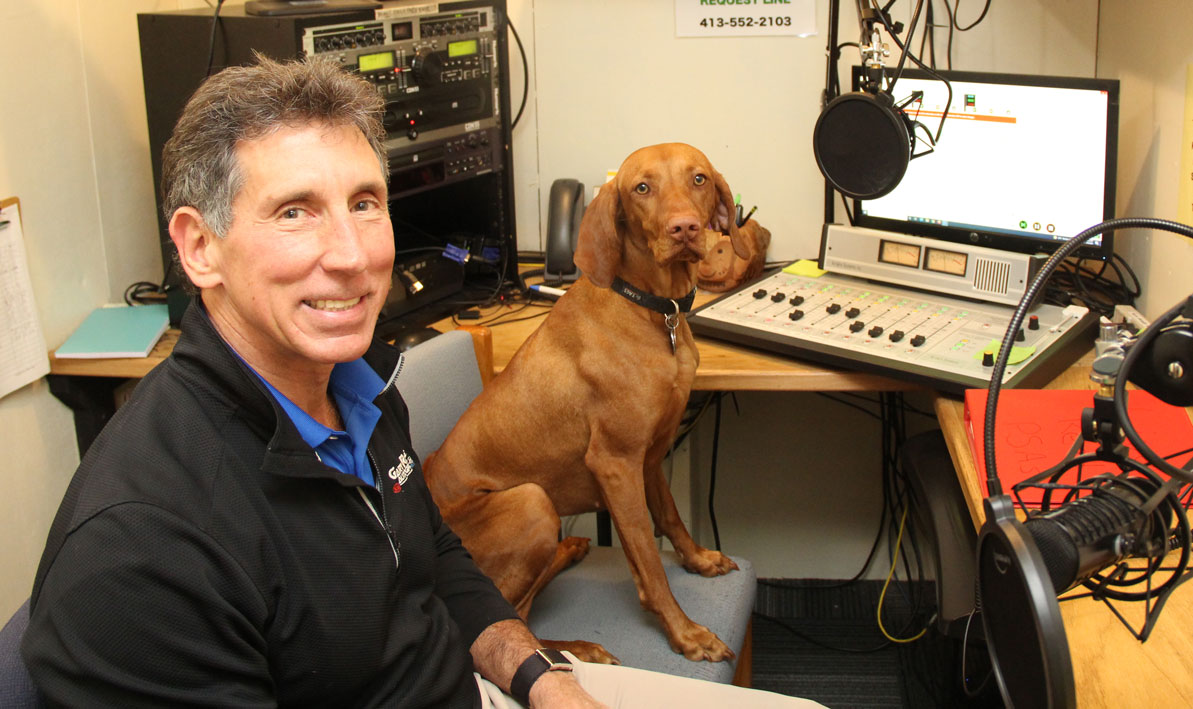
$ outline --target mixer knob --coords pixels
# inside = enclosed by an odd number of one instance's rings
[[[905,334],[902,330],[895,330],[887,337],[891,342],[896,343],[902,340]]]
[[[797,309],[790,312],[788,318],[793,321],[797,321],[804,316],[804,311]]]
[[[846,311],[846,318],[856,318],[860,313],[860,308],[852,307]]]
[[[760,288],[752,294],[755,299],[759,299],[764,298],[767,294],[767,290]]]
[[[1015,341],[1022,342],[1026,340],[1025,333],[1023,328],[1019,328],[1017,332],[1015,337]]]
[[[918,347],[922,345],[926,341],[926,337],[922,335],[914,335],[910,341],[910,344],[914,347]]]
[[[851,332],[856,333],[860,331],[864,328],[864,323],[859,320],[850,324],[849,329]]]
[[[994,354],[992,350],[987,350],[983,352],[982,359],[982,367],[992,367],[994,364]]]
[[[778,303],[785,299],[785,294],[781,292],[775,292],[771,297],[772,302]]]
[[[1036,315],[1031,315],[1029,321],[1028,328],[1032,330],[1038,330],[1040,326],[1039,323],[1039,317]]]
[[[868,331],[868,335],[873,338],[877,338],[883,333],[884,329],[880,326],[874,326]]]
[[[790,305],[796,306],[800,305],[805,301],[804,297],[799,295],[794,295],[789,301]]]
[[[830,314],[835,314],[841,310],[841,305],[834,303],[826,307],[826,312]]]
[[[411,62],[411,69],[418,83],[423,86],[430,86],[439,84],[443,67],[440,55],[427,48],[420,48],[415,54]]]

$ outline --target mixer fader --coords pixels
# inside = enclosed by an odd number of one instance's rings
[[[687,320],[696,334],[841,367],[868,370],[958,393],[967,388],[987,388],[997,351],[1014,311],[1011,307],[942,296],[830,273],[815,278],[777,272],[728,294],[694,312]],[[1084,307],[1040,305],[1032,310],[1019,332],[1002,382],[1005,387],[1042,386],[1093,344],[1086,335],[1097,318]]]

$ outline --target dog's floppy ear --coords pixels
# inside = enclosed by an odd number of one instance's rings
[[[718,202],[714,224],[714,228],[728,234],[735,252],[739,258],[748,260],[751,256],[750,250],[743,240],[736,224],[736,206],[731,192],[726,180],[719,172],[713,169],[713,177],[717,192]]]
[[[598,287],[609,287],[616,274],[621,262],[622,243],[617,226],[619,211],[619,195],[615,181],[610,181],[603,186],[584,212],[578,235],[574,262],[583,274]]]

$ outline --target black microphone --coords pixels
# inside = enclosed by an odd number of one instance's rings
[[[1141,576],[1149,576],[1168,550],[1175,510],[1182,509],[1175,495],[1155,479],[1124,474],[1096,476],[1073,486],[1074,495],[1057,508],[1019,522],[1008,494],[986,499],[986,520],[978,539],[977,590],[984,631],[1002,696],[1014,707],[1074,707],[1076,702],[1072,665],[1057,596],[1082,584],[1096,588],[1095,595],[1118,600],[1137,600],[1170,587],[1175,579],[1141,593],[1126,593],[1114,587],[1138,584],[1142,578],[1116,566],[1130,557],[1151,559]],[[1097,574],[1109,569],[1107,577]]]
[[[1155,557],[1167,552],[1167,536],[1171,515],[1168,507],[1160,507],[1151,516],[1144,511],[1145,504],[1160,487],[1147,478],[1130,478],[1124,473],[1095,488],[1087,495],[1027,521],[1024,526],[1038,548],[1055,592],[1061,594],[1090,578],[1096,573],[1128,557]]]

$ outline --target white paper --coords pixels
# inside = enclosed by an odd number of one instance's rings
[[[814,0],[675,0],[676,36],[683,37],[763,36],[814,36],[817,32]]]
[[[15,202],[0,210],[0,398],[50,373],[46,343],[37,312],[26,257],[18,206]]]

